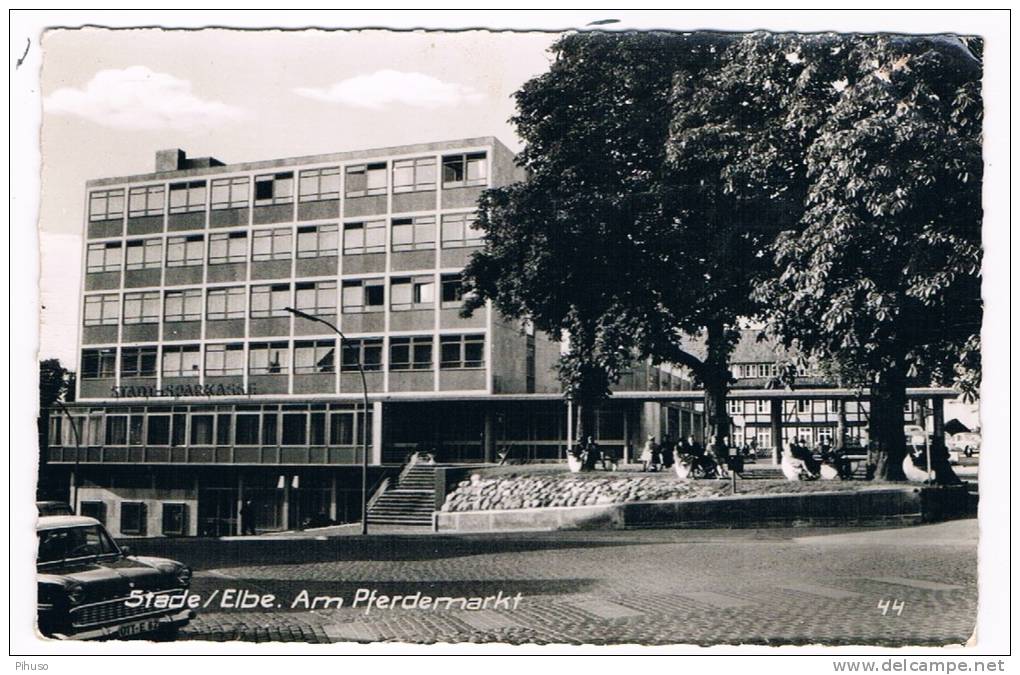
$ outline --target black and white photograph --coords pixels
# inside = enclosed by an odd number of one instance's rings
[[[1004,672],[1009,638],[1009,132],[1009,12],[541,12],[300,13],[36,12],[11,36],[12,110],[12,190],[10,294],[13,337],[11,487],[12,586],[12,652],[23,671],[61,654],[290,654],[391,653],[829,655],[811,671]]]

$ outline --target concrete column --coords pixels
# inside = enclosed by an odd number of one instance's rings
[[[770,426],[771,438],[773,449],[773,461],[776,465],[780,463],[783,447],[782,421],[783,399],[776,398],[770,400]]]
[[[495,451],[494,414],[491,408],[487,407],[483,414],[483,461],[486,463],[494,463]]]
[[[329,518],[334,522],[337,518],[337,477],[335,471],[331,476],[330,495]]]
[[[283,527],[282,529],[286,530],[290,529],[289,516],[290,511],[291,479],[290,475],[285,473],[284,489],[282,509],[282,514],[281,518]]]
[[[370,451],[370,464],[377,465],[382,464],[383,428],[383,403],[380,401],[371,402],[372,408],[372,428],[371,432],[372,444]]]
[[[841,398],[837,400],[837,435],[835,440],[835,448],[842,449],[846,447],[846,438],[847,434],[846,427],[846,400]]]
[[[239,471],[237,477],[237,484],[238,488],[237,493],[236,514],[235,535],[241,535],[245,524],[241,522],[241,509],[242,509],[245,497],[244,492],[244,480],[243,473]],[[249,514],[249,517],[253,517],[253,514]]]
[[[75,471],[72,469],[69,474],[69,494],[74,503],[71,504],[72,509],[74,514],[80,515],[79,508],[80,498],[76,489],[75,488],[77,476]],[[78,451],[76,447],[76,452]]]
[[[570,452],[574,445],[574,432],[573,409],[572,401],[568,400],[567,403],[567,433],[566,437],[567,441],[567,452]]]
[[[630,436],[629,427],[630,410],[629,407],[625,407],[623,417],[623,432],[624,444],[622,456],[622,464],[628,464],[631,462],[630,451],[630,447],[632,440]]]
[[[640,431],[639,443],[643,444],[649,434],[655,436],[657,442],[661,440],[661,405],[657,402],[643,402],[641,410]]]

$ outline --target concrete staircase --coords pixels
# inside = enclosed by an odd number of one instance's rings
[[[416,527],[431,527],[435,501],[434,477],[436,465],[432,464],[417,463],[406,466],[396,481],[387,486],[384,492],[369,505],[367,521],[371,525],[394,525]]]

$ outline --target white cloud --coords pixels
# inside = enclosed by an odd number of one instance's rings
[[[44,100],[44,110],[49,113],[78,116],[102,125],[116,128],[140,130],[173,129],[178,130],[209,126],[247,116],[244,110],[220,102],[204,100],[193,93],[191,83],[168,74],[153,71],[145,66],[132,66],[125,69],[100,70],[82,89],[64,88],[55,91]]]
[[[465,85],[443,81],[423,73],[381,70],[370,74],[352,77],[323,88],[296,88],[295,93],[312,99],[349,106],[378,110],[394,104],[429,109],[457,106],[463,104],[476,104],[484,100],[484,95]]]

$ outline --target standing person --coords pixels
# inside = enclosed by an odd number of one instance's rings
[[[583,443],[584,451],[584,463],[583,465],[586,470],[594,470],[596,465],[600,460],[600,451],[598,447],[595,443],[592,436],[588,435]]]
[[[671,436],[667,436],[662,445],[662,464],[664,469],[668,470],[673,467],[675,455],[675,447]]]
[[[641,454],[642,470],[643,472],[648,470],[653,461],[653,457],[657,447],[654,435],[649,434],[645,443]]]
[[[651,450],[651,455],[650,470],[655,472],[660,471],[662,459],[662,445],[658,443],[654,443]]]
[[[242,535],[255,535],[255,512],[253,501],[249,498],[244,500],[239,513],[242,527]]]

